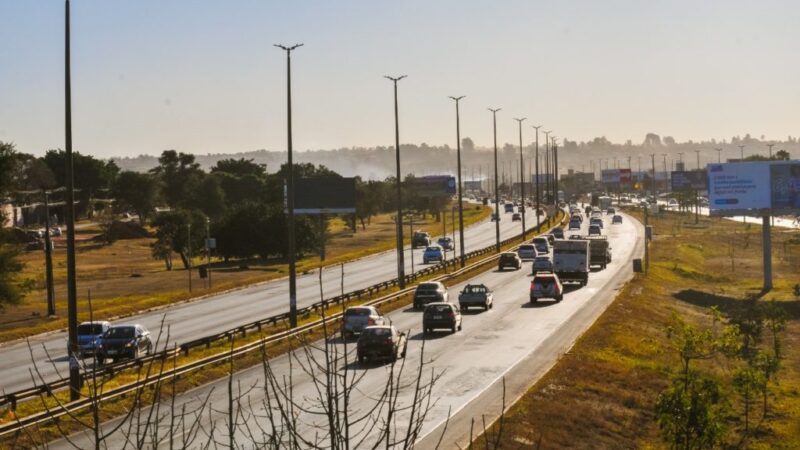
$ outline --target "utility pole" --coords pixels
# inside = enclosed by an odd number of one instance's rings
[[[553,179],[554,187],[554,204],[557,208],[559,202],[558,195],[559,189],[559,185],[558,154],[558,149],[557,140],[554,136],[552,150],[553,148],[554,168],[554,181]]]
[[[721,163],[721,153],[723,149],[721,148],[715,148],[715,152],[716,150],[718,154],[718,163]]]
[[[54,284],[52,258],[53,245],[51,238],[51,225],[50,220],[48,192],[47,190],[43,190],[45,213],[45,252],[46,272],[47,294],[47,311],[48,317],[53,318],[56,316]]]
[[[188,280],[188,284],[189,292],[192,293],[192,263],[191,240],[191,223],[187,223],[187,262]]]
[[[206,217],[206,262],[207,260],[206,267],[206,275],[208,283],[209,290],[212,287],[210,259],[210,253],[211,249],[210,242],[211,242],[210,237],[210,218]]]
[[[536,131],[535,148],[535,171],[536,193],[536,208],[537,232],[540,232],[541,223],[540,222],[541,219],[539,213],[541,205],[540,204],[541,200],[540,193],[540,184],[539,161],[539,130],[543,125],[533,126]]]
[[[700,150],[695,150],[697,160],[697,170],[700,170]]]
[[[460,260],[460,264],[462,268],[465,267],[465,252],[464,235],[463,212],[462,180],[461,159],[460,119],[459,110],[459,101],[465,97],[464,95],[457,97],[451,96],[450,98],[455,101],[456,109],[456,121],[457,143],[457,162],[458,176],[457,180],[458,186],[458,201],[459,223],[459,238]]]
[[[522,122],[526,120],[526,118],[515,118],[514,120],[518,122],[519,130],[519,139],[520,161],[520,186],[521,208],[521,212],[522,236],[523,242],[526,238],[526,223],[525,218],[526,214],[524,184],[524,169],[523,154],[522,131]]]
[[[411,249],[410,248],[411,269],[411,273],[414,274],[414,254],[413,231],[413,212],[409,212],[409,234],[412,238]]]
[[[772,149],[775,144],[773,143],[769,143],[771,144],[767,144],[767,145],[769,149],[769,159],[772,160]]]
[[[407,76],[403,75],[398,77],[384,76],[388,79],[393,82],[394,90],[394,105],[395,127],[396,171],[396,186],[397,208],[396,228],[397,232],[397,267],[398,285],[400,289],[404,289],[405,285],[403,243],[402,214],[402,197],[401,180],[400,157],[399,128],[397,83]]]
[[[493,108],[487,108],[493,113],[493,125],[494,147],[494,179],[495,201],[496,248],[496,252],[500,253],[500,228],[499,221],[500,223],[499,206],[498,179],[497,154],[497,138],[496,117],[496,113],[503,108],[491,109]]]
[[[75,223],[73,166],[71,112],[71,73],[70,40],[70,0],[65,0],[65,126],[66,192],[65,219],[67,231],[67,284],[68,318],[69,379],[70,383],[70,401],[79,400],[81,385],[80,366],[76,355],[78,346],[77,331],[77,297],[75,247]]]
[[[656,204],[658,199],[657,186],[656,182],[657,180],[655,164],[655,154],[651,154],[651,160],[653,173],[652,186],[654,200]]]
[[[745,145],[738,145],[738,146],[740,149],[740,161],[744,161],[744,149]]]
[[[297,297],[296,276],[295,231],[294,208],[294,193],[292,133],[291,70],[291,52],[304,44],[300,43],[292,46],[284,46],[276,43],[275,46],[285,51],[287,58],[287,135],[288,173],[286,183],[286,193],[288,228],[287,236],[288,240],[289,280],[290,312],[290,327],[294,329],[297,325]]]
[[[550,182],[551,184],[550,175],[550,151],[549,146],[550,136],[549,136],[552,131],[542,131],[545,135],[545,153],[544,157],[545,161],[545,194],[546,204],[549,204],[550,197],[548,197],[550,190]]]

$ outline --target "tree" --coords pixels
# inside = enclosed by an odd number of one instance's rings
[[[267,257],[278,248],[273,241],[279,236],[275,236],[274,231],[269,228],[271,212],[268,206],[262,203],[256,203],[244,202],[231,209],[221,221],[215,222],[213,233],[217,241],[217,254],[226,259],[233,258],[249,258],[257,255],[263,258]]]
[[[187,208],[200,210],[209,217],[214,218],[218,217],[223,214],[226,208],[225,192],[222,189],[219,177],[216,175],[208,175],[201,172],[191,177],[187,183],[187,189],[186,198],[183,204]]]
[[[119,172],[118,166],[112,161],[102,161],[88,155],[83,155],[78,152],[73,152],[73,175],[74,185],[76,189],[75,198],[79,202],[76,206],[77,214],[92,213],[90,201],[97,193],[111,188],[114,180]],[[66,153],[61,149],[47,151],[43,159],[54,175],[58,186],[66,186]]]
[[[254,176],[260,178],[266,177],[266,164],[258,164],[253,162],[253,159],[246,159],[242,158],[238,159],[234,159],[230,158],[221,160],[211,169],[211,173],[226,173],[237,177]]]
[[[185,269],[189,269],[189,249],[193,255],[198,255],[204,248],[206,217],[197,210],[177,210],[158,214],[154,218],[152,223],[156,229],[156,241],[151,244],[152,254],[155,259],[164,259],[167,271],[172,269],[171,258],[171,252],[178,253]]]
[[[727,412],[727,405],[723,391],[718,381],[692,370],[688,372],[684,378],[673,380],[673,385],[664,392],[660,394],[656,402],[656,410],[657,420],[663,436],[666,441],[671,443],[671,448],[680,449],[708,449],[716,447],[722,440],[725,430],[725,419]]]
[[[17,277],[24,267],[18,259],[20,248],[12,242],[9,235],[5,229],[0,228],[0,311],[4,305],[20,303],[28,286],[18,281]],[[5,199],[16,186],[17,178],[6,174],[16,174],[19,167],[20,157],[13,144],[0,142],[0,174],[4,174],[0,178],[0,200]],[[5,219],[0,209],[0,224],[4,223]]]
[[[119,174],[113,185],[112,193],[117,203],[117,207],[121,210],[132,210],[138,215],[141,223],[144,224],[147,218],[157,205],[160,193],[160,187],[158,182],[152,175],[130,171],[126,171]]]
[[[159,158],[159,165],[149,171],[161,179],[163,186],[163,190],[164,198],[169,206],[175,208],[187,206],[189,198],[190,188],[195,180],[192,180],[201,176],[203,172],[195,161],[194,155],[189,154],[179,153],[174,150],[165,150]]]

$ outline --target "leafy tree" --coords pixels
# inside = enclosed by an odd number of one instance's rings
[[[187,210],[183,209],[157,214],[151,222],[156,229],[156,240],[151,246],[153,258],[164,259],[167,270],[172,270],[171,253],[178,253],[185,269],[189,269],[189,261],[188,257],[191,243],[191,255],[198,255],[204,248],[204,240],[206,236],[206,217],[200,212],[196,210]]]
[[[99,192],[111,188],[114,180],[119,171],[118,166],[112,161],[105,161],[99,160],[89,155],[83,155],[78,152],[73,152],[73,179],[76,190],[75,197],[79,202],[76,206],[76,213],[80,214],[90,212],[90,199]],[[47,151],[43,159],[54,175],[58,186],[66,186],[66,153],[61,149]]]
[[[671,444],[671,448],[678,449],[710,449],[721,443],[725,433],[725,420],[728,409],[726,399],[720,384],[717,380],[700,374],[692,369],[682,377],[674,379],[672,386],[660,394],[656,402],[656,410],[657,420],[664,439]]]
[[[213,172],[213,174],[219,181],[225,199],[229,207],[248,202],[267,202],[269,198],[269,179],[265,177],[260,177],[249,174],[241,176],[237,176],[224,172]],[[280,198],[274,198],[271,202],[276,203],[280,202]]]
[[[18,283],[17,276],[24,266],[17,258],[20,251],[19,247],[12,243],[10,237],[5,229],[0,228],[0,311],[4,305],[19,303],[23,297],[25,292],[29,286],[24,283]],[[0,200],[5,199],[16,186],[17,178],[6,175],[17,173],[20,160],[13,144],[0,142],[0,191]],[[2,210],[0,210],[0,224],[5,221]]]
[[[208,175],[201,172],[191,177],[188,183],[187,198],[182,204],[191,209],[197,209],[201,211],[209,217],[214,218],[218,217],[225,212],[226,204],[225,195],[221,185],[219,177],[215,175]]]
[[[195,159],[194,155],[176,152],[175,150],[165,150],[159,158],[159,165],[150,171],[160,179],[163,185],[163,191],[164,197],[168,205],[174,208],[179,207],[184,207],[189,203],[190,193],[190,188],[203,173]]]
[[[147,218],[157,205],[160,193],[160,187],[158,182],[152,175],[130,171],[125,171],[119,174],[115,181],[112,189],[112,193],[117,203],[118,208],[122,210],[131,210],[136,212],[139,217],[142,224],[144,224]]]
[[[277,249],[277,245],[272,241],[278,237],[270,228],[270,220],[271,212],[269,207],[262,203],[252,203],[246,202],[238,205],[227,213],[223,220],[215,223],[213,234],[217,240],[217,253],[227,260],[231,258],[249,258],[255,256],[266,258]]]
[[[216,165],[211,169],[211,173],[224,173],[238,177],[253,176],[259,178],[266,178],[266,164],[258,164],[253,162],[253,159],[243,159],[245,158],[235,159],[230,158],[218,161]]]

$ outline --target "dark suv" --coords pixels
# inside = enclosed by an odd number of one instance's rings
[[[507,267],[511,267],[519,270],[522,266],[522,262],[517,253],[513,252],[505,252],[500,255],[500,258],[498,264],[498,269],[502,271]]]
[[[462,328],[462,317],[459,307],[453,304],[444,302],[436,302],[427,305],[423,314],[423,330],[425,334],[431,333],[435,328],[443,328],[450,329],[453,334]]]
[[[448,295],[447,288],[440,282],[426,282],[418,285],[415,291],[413,303],[415,309],[421,309],[429,303],[436,302],[448,302]]]
[[[97,347],[96,354],[97,361],[102,364],[105,360],[110,358],[115,362],[120,359],[131,358],[135,359],[151,353],[153,344],[151,340],[149,331],[142,325],[137,324],[133,325],[118,325],[110,327],[103,336],[100,345]]]

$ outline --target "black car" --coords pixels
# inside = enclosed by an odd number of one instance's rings
[[[454,304],[442,302],[435,302],[427,305],[423,314],[423,331],[427,334],[438,328],[445,328],[450,330],[454,333],[462,328],[462,317],[459,307]]]
[[[364,328],[357,343],[357,356],[360,363],[375,359],[387,359],[394,361],[399,358],[405,357],[407,346],[407,338],[405,333],[398,332],[394,326],[388,325],[382,326],[371,326]]]
[[[507,267],[511,267],[519,270],[522,266],[522,262],[517,253],[513,252],[505,252],[501,253],[498,264],[498,269],[502,271]]]
[[[564,231],[562,228],[558,227],[555,227],[551,232],[552,235],[556,237],[554,238],[560,239],[564,239]]]
[[[144,326],[137,324],[132,325],[118,325],[110,327],[102,337],[101,341],[96,350],[96,358],[99,363],[103,363],[107,359],[111,359],[116,362],[117,360],[129,358],[139,358],[152,352],[152,342],[150,337],[150,333]]]
[[[441,282],[436,281],[432,282],[428,282],[419,284],[415,291],[413,303],[414,309],[422,309],[426,304],[434,302],[446,302],[448,299],[448,292],[446,287]]]

